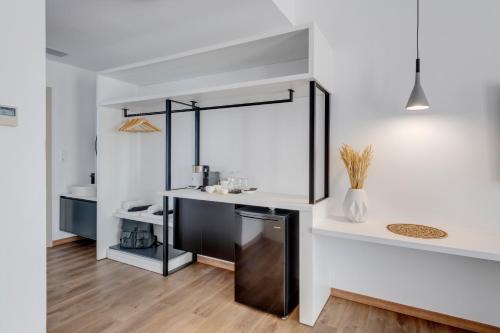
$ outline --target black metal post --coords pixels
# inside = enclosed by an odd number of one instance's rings
[[[165,169],[165,190],[171,190],[171,143],[172,139],[171,132],[172,108],[172,101],[168,99],[165,102],[165,147],[165,154],[166,158]],[[169,234],[168,226],[169,216],[169,198],[166,196],[164,196],[163,201],[164,208],[163,221],[163,276],[168,276],[169,246],[168,242]]]
[[[324,173],[325,171],[324,180],[325,181],[324,188],[324,194],[325,198],[329,197],[329,190],[330,186],[329,177],[330,153],[330,93],[325,91],[325,148],[325,168]]]
[[[200,111],[197,107],[195,101],[192,101],[192,109],[196,109],[195,114],[195,165],[200,165]],[[197,254],[193,252],[192,257],[192,261],[195,262],[197,261]]]
[[[200,111],[196,109],[195,114],[195,161],[194,165],[200,165]],[[192,100],[192,108],[194,109],[198,108],[196,106],[196,102]]]
[[[315,81],[310,81],[309,86],[309,204],[315,204],[315,110],[316,98],[315,100],[316,85]]]

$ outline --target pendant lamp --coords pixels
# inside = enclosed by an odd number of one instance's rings
[[[428,109],[430,107],[422,87],[420,81],[420,69],[419,46],[419,0],[417,0],[417,49],[416,68],[415,83],[407,104],[406,109],[411,111],[422,110]]]

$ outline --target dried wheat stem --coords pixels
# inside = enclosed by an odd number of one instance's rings
[[[372,147],[371,145],[365,148],[362,153],[359,153],[350,146],[345,144],[343,144],[340,149],[340,155],[348,173],[349,178],[352,189],[361,189],[364,187],[364,183],[367,177],[368,169],[372,161],[373,155]]]

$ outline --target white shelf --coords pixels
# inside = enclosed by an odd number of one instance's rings
[[[163,226],[163,216],[156,217],[146,216],[143,215],[144,212],[128,212],[124,210],[118,210],[113,213],[114,217],[118,218],[131,220],[136,221],[149,223],[157,225]],[[173,218],[170,214],[169,219],[169,227],[173,227]]]
[[[118,109],[128,108],[132,111],[156,111],[163,110],[165,106],[164,103],[166,98],[187,102],[195,100],[203,106],[203,101],[220,100],[232,100],[239,103],[244,102],[253,102],[252,97],[264,98],[267,94],[269,99],[279,98],[288,98],[288,89],[294,90],[294,98],[308,96],[308,82],[314,79],[312,75],[308,74],[298,74],[267,79],[249,81],[220,85],[212,85],[207,87],[180,89],[172,89],[159,93],[149,94],[141,96],[133,96],[102,101],[98,104],[102,107]]]
[[[223,73],[238,71],[244,69],[254,68],[309,59],[309,27],[299,27],[269,34],[222,43],[169,56],[133,64],[101,72],[100,74],[121,81],[140,86],[146,86],[175,81],[180,81]],[[300,70],[307,73],[307,62],[306,67]]]
[[[267,207],[276,208],[296,210],[311,210],[313,205],[309,204],[307,195],[306,196],[260,192],[258,191],[253,194],[222,194],[202,192],[200,190],[188,189],[177,189],[179,190],[163,191],[159,195],[171,197],[190,199],[228,203],[246,205]]]
[[[369,221],[362,223],[353,223],[346,221],[343,217],[329,216],[328,218],[314,223],[312,230],[313,234],[369,242],[380,244],[448,254],[495,261],[500,261],[500,234],[482,232],[471,229],[456,227],[439,227],[448,233],[448,237],[441,239],[420,239],[402,236],[393,233],[387,230],[386,226],[391,223],[380,221]]]
[[[195,100],[202,106],[220,100],[229,103],[228,98],[240,102],[250,102],[252,98],[261,100],[265,94],[271,99],[275,99],[277,94],[286,97],[287,89],[295,89],[295,97],[308,96],[308,81],[315,80],[331,91],[331,77],[333,53],[328,42],[315,25],[311,24],[220,44],[183,53],[133,64],[100,72],[99,77],[99,106],[116,109],[127,108],[134,112],[150,112],[164,109],[164,100],[168,98],[185,102]]]
[[[155,258],[143,256],[119,250],[111,248],[107,248],[107,258],[126,264],[141,268],[150,271],[160,274],[164,273],[163,272],[163,265],[162,260]],[[173,258],[169,259],[169,272],[174,270],[179,267],[192,261],[192,254],[188,252],[185,253],[180,255]]]

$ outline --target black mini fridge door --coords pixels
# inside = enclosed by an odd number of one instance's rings
[[[270,218],[266,216],[257,217],[252,215],[248,216],[243,212],[237,212],[236,221],[237,219],[235,246],[235,301],[282,317],[288,316],[286,308],[285,262],[286,220],[282,217]]]

